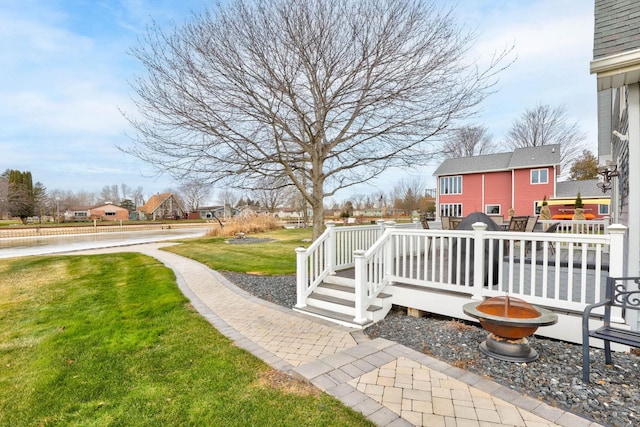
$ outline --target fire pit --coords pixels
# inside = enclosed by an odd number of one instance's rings
[[[463,306],[464,313],[472,317],[478,318],[482,327],[490,332],[486,339],[479,347],[482,352],[497,359],[514,362],[529,362],[538,359],[538,353],[531,348],[527,337],[532,335],[538,327],[555,324],[557,320],[557,315],[548,310],[534,306],[520,299],[507,296],[501,296],[487,299],[483,302],[474,302],[468,303]]]

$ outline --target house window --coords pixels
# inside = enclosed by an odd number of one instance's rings
[[[598,207],[598,214],[601,215],[609,215],[609,205],[607,204],[599,204]]]
[[[485,208],[485,213],[488,215],[500,215],[501,213],[501,206],[496,204],[492,204],[494,205],[486,205]]]
[[[462,194],[462,176],[453,176],[449,177],[440,177],[440,194]]]
[[[531,184],[547,184],[548,182],[548,169],[535,169],[531,170]]]
[[[443,216],[461,217],[463,216],[462,211],[462,204],[458,203],[451,203],[447,204],[441,204],[440,207],[440,215]]]
[[[74,217],[79,218],[86,218],[88,216],[87,213],[88,212],[75,212],[74,215]]]
[[[105,212],[105,216],[108,217],[112,216],[116,216],[116,212]]]

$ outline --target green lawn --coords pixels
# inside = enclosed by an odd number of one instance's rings
[[[219,237],[213,238],[204,238],[185,240],[182,244],[166,248],[165,250],[196,260],[216,270],[221,270],[269,275],[295,274],[295,248],[302,246],[308,247],[311,243],[303,240],[311,239],[312,231],[309,227],[305,229],[282,229],[270,232],[246,236],[262,239],[270,239],[262,243],[241,244],[227,243],[227,240],[233,241],[233,239]]]
[[[196,313],[179,291],[172,272],[153,259],[142,254],[34,257],[0,260],[0,426],[45,426],[62,425],[129,426],[133,425],[280,426],[371,425],[364,417],[350,410],[331,397],[275,371],[250,354],[236,347]],[[193,247],[229,247],[226,243],[205,239],[188,244]],[[295,246],[293,240],[282,244],[290,249]]]

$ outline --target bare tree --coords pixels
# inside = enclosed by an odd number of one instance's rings
[[[420,199],[424,196],[426,185],[418,176],[411,179],[401,179],[397,185],[395,186],[393,191],[394,199],[393,203],[395,208],[403,210],[407,215],[419,209]]]
[[[468,125],[453,130],[450,135],[445,141],[442,147],[442,154],[444,158],[456,158],[483,155],[495,152],[495,146],[492,140],[492,136],[485,126],[476,126]]]
[[[323,199],[342,189],[373,179],[389,167],[426,162],[433,157],[432,139],[475,111],[478,104],[488,95],[508,51],[496,54],[484,70],[466,57],[475,38],[457,27],[452,11],[439,9],[427,0],[320,0],[310,1],[288,0],[237,0],[193,16],[192,22],[168,32],[156,25],[149,28],[143,41],[133,52],[145,68],[147,75],[134,82],[138,115],[125,114],[135,130],[132,147],[122,149],[175,176],[197,173],[214,180],[221,179],[237,188],[256,189],[264,176],[286,176],[313,210],[314,238],[323,230]]]
[[[353,194],[350,198],[355,209],[360,210],[364,208],[365,206],[366,195],[361,193],[357,193],[359,194]]]
[[[112,185],[108,185],[104,186],[100,193],[100,197],[103,203],[109,202],[115,204],[119,204],[121,200],[119,187],[116,183]]]
[[[239,200],[239,196],[231,190],[223,190],[218,192],[218,199],[223,207],[224,215],[227,216],[227,213],[232,216],[232,212],[231,208],[235,208],[237,205]]]
[[[99,199],[93,192],[83,191],[85,190],[81,190],[74,193],[72,192],[65,192],[72,197],[77,201],[77,205],[82,206],[91,206],[97,204]]]
[[[140,207],[144,205],[145,203],[144,195],[144,191],[142,186],[139,186],[132,190],[132,199],[136,207]]]
[[[121,194],[121,201],[126,199],[130,199],[129,194],[132,190],[127,184],[123,183],[121,183],[120,187],[121,191],[120,196]]]
[[[212,188],[210,184],[197,179],[193,179],[183,182],[178,188],[178,192],[180,193],[180,197],[186,208],[192,211],[197,211],[202,203],[210,197]]]
[[[520,148],[559,144],[561,155],[561,170],[563,175],[568,174],[570,165],[580,156],[585,148],[586,135],[579,127],[577,123],[569,123],[565,106],[560,106],[553,108],[548,105],[540,104],[533,108],[526,110],[512,125],[506,136],[506,142],[513,149]]]
[[[289,180],[281,178],[265,178],[261,184],[257,186],[257,188],[251,192],[263,208],[267,210],[270,213],[274,213],[277,208],[282,205],[293,196],[293,192],[295,189],[291,184]]]

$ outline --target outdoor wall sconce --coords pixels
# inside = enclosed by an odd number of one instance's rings
[[[619,172],[617,169],[617,165],[609,161],[603,166],[599,166],[597,169],[598,174],[603,176],[603,181],[598,182],[597,186],[605,193],[613,187],[611,181],[613,177],[619,177]]]

